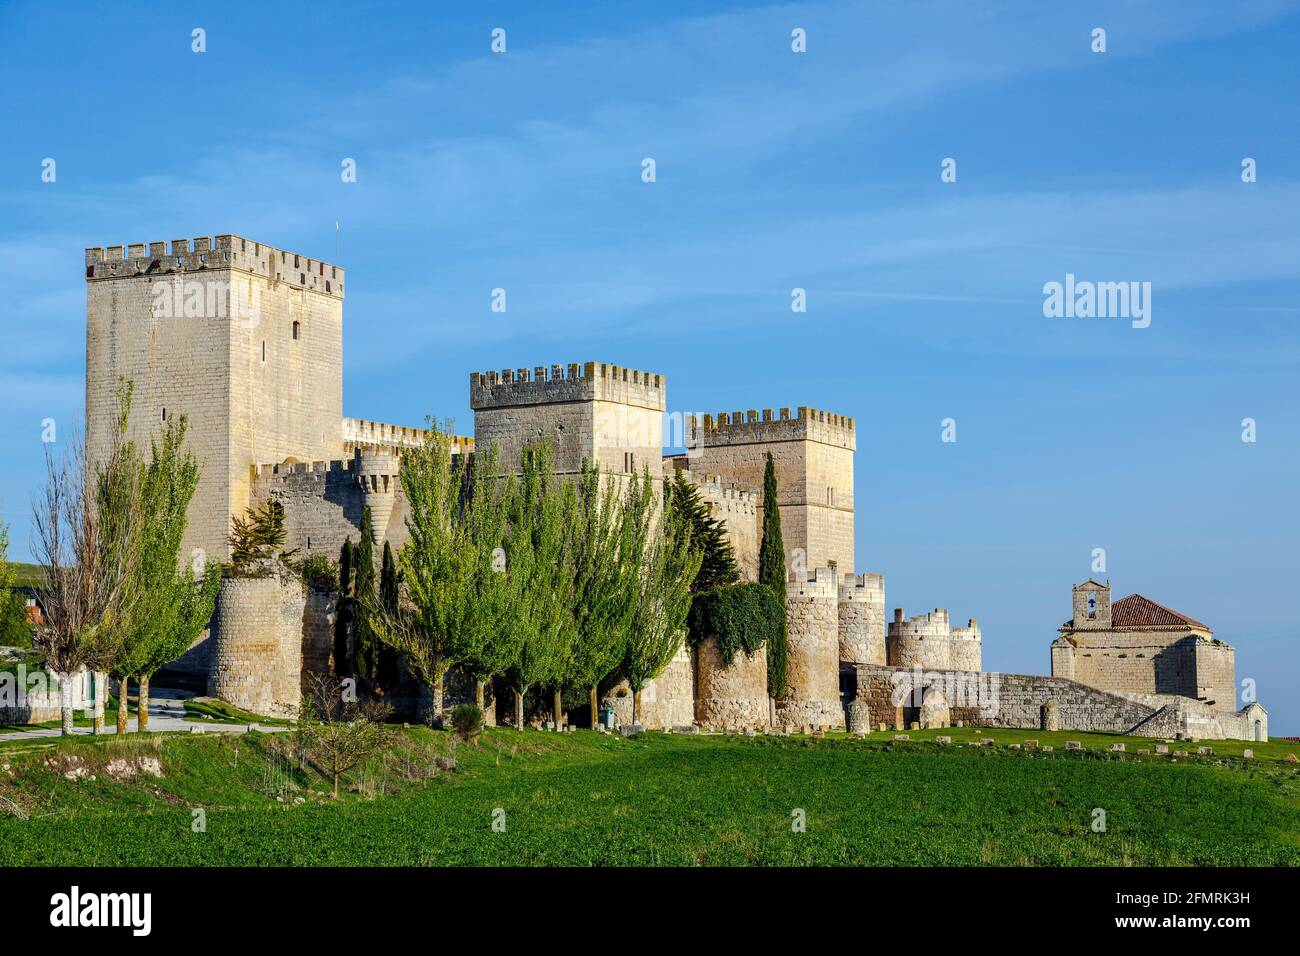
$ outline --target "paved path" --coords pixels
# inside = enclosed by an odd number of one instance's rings
[[[253,728],[263,732],[279,732],[289,729],[283,726],[271,726],[222,723],[211,720],[185,719],[184,701],[195,696],[192,692],[177,689],[159,688],[151,691],[150,700],[148,731],[161,733],[174,732],[244,733]],[[15,740],[61,737],[61,729],[57,728],[41,728],[0,734],[0,742]],[[113,716],[108,715],[101,735],[116,735],[116,728]],[[93,727],[79,726],[73,729],[74,735],[93,735]],[[133,716],[128,725],[128,733],[136,733],[136,721]]]

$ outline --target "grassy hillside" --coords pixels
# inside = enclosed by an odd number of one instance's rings
[[[445,733],[414,729],[400,733],[393,748],[354,778],[354,790],[336,803],[320,777],[295,765],[288,735],[183,736],[17,743],[0,745],[0,797],[29,819],[0,812],[0,865],[89,864],[97,865],[560,864],[973,864],[1018,865],[1300,864],[1300,770],[1283,760],[1179,759],[1104,754],[1109,739],[1087,734],[1090,751],[1045,753],[886,739],[729,738],[650,734],[631,740],[585,732],[563,735],[490,729],[479,745],[461,744]],[[162,778],[142,772],[114,781],[110,769],[151,757],[159,761]],[[1091,831],[1094,807],[1106,810],[1106,833]],[[191,831],[196,807],[205,811],[207,832]],[[791,832],[796,809],[806,813],[807,832]],[[491,829],[495,809],[504,810],[505,833]],[[438,757],[455,759],[455,770],[437,769]]]

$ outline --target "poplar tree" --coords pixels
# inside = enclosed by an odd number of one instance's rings
[[[485,645],[493,639],[502,622],[479,600],[493,571],[493,548],[476,536],[466,510],[475,493],[465,485],[471,478],[464,467],[452,470],[450,437],[432,422],[422,447],[403,451],[400,478],[408,505],[406,524],[410,537],[396,561],[404,589],[396,612],[386,609],[373,592],[362,590],[359,561],[356,590],[367,623],[379,639],[399,652],[417,678],[428,687],[432,698],[432,720],[441,720],[445,677],[450,667],[483,659]]]
[[[642,557],[615,480],[609,479],[602,486],[601,471],[584,460],[577,486],[576,513],[570,527],[573,541],[568,555],[573,569],[573,606],[575,639],[565,671],[564,686],[588,689],[592,728],[597,726],[599,718],[598,690],[600,682],[618,667],[624,657],[628,633],[635,610],[635,602],[630,599],[636,589]],[[557,698],[555,718],[558,724],[561,714]]]
[[[635,591],[635,610],[629,632],[622,670],[633,692],[633,723],[637,722],[640,713],[641,693],[646,683],[660,674],[679,650],[685,638],[684,629],[691,606],[691,586],[700,568],[703,553],[691,539],[691,525],[678,508],[671,506],[671,495],[665,495],[667,505],[657,525],[654,519],[655,508],[651,480],[647,469],[641,482],[633,481],[629,489],[628,506],[634,517],[634,534],[641,546],[636,552],[644,556]]]
[[[559,482],[554,473],[554,455],[549,443],[526,447],[521,459],[521,475],[511,499],[509,529],[505,547],[510,585],[511,625],[519,629],[522,640],[519,652],[505,677],[514,694],[516,728],[522,729],[524,696],[532,686],[561,682],[573,643],[573,567],[566,554],[566,523],[573,513],[572,496],[576,495],[572,482]]]
[[[136,676],[139,688],[137,729],[147,731],[149,716],[149,684],[157,670],[183,656],[211,620],[220,581],[220,566],[197,555],[194,561],[181,562],[180,547],[188,522],[188,509],[199,480],[200,468],[193,454],[183,449],[188,427],[187,417],[183,415],[167,420],[160,436],[150,438],[150,460],[144,467],[140,483],[141,519],[138,525],[138,558],[131,585],[137,593],[133,601],[129,643],[118,663],[120,673]],[[121,729],[125,701],[120,699],[118,723]]]
[[[73,730],[72,675],[82,669],[109,669],[120,654],[134,594],[130,586],[138,554],[132,543],[139,516],[138,467],[133,444],[125,437],[133,388],[125,379],[119,383],[117,426],[110,432],[107,451],[98,465],[90,460],[84,441],[74,440],[65,456],[57,462],[46,448],[46,488],[33,504],[33,550],[38,563],[44,566],[45,579],[37,590],[46,617],[34,633],[34,645],[43,652],[48,669],[58,677],[61,688],[61,732],[69,736]]]
[[[473,454],[467,463],[462,499],[468,503],[463,509],[468,526],[468,540],[473,552],[475,565],[471,595],[472,627],[479,636],[463,664],[475,683],[475,702],[481,712],[486,710],[486,686],[493,678],[505,673],[517,659],[523,643],[523,632],[512,623],[510,568],[505,547],[507,521],[516,486],[515,476],[503,477],[500,472],[498,448],[494,445]]]
[[[772,454],[767,452],[763,488],[763,516],[759,560],[759,582],[771,588],[781,607],[785,608],[787,576],[778,502],[778,488]],[[787,662],[788,642],[784,615],[779,629],[775,629],[768,643],[767,657],[769,698],[777,699],[785,695],[787,688]]]

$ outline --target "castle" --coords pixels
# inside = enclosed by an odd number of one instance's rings
[[[764,652],[725,665],[708,641],[694,653],[684,647],[642,694],[642,721],[652,727],[695,725],[711,729],[818,728],[941,725],[945,722],[1038,727],[1048,711],[1066,726],[1174,734],[1195,726],[1200,736],[1236,736],[1231,653],[1220,657],[1213,687],[1216,713],[1202,720],[1201,679],[1111,689],[1070,634],[1070,650],[1053,648],[1053,678],[993,675],[1009,700],[964,702],[961,684],[982,675],[982,635],[975,621],[953,628],[944,608],[906,620],[901,608],[886,626],[884,577],[854,568],[854,419],[810,407],[722,412],[683,418],[685,454],[663,455],[667,384],[664,375],[600,362],[472,372],[468,380],[475,435],[454,440],[452,457],[494,444],[509,464],[527,443],[550,439],[560,474],[576,474],[587,460],[618,480],[649,470],[656,481],[683,470],[726,527],[743,579],[756,578],[764,466],[769,453],[775,465],[786,555],[789,695],[774,704],[767,697]],[[116,388],[124,377],[136,383],[130,429],[142,438],[173,414],[189,416],[188,444],[202,465],[182,554],[225,561],[230,517],[274,498],[286,508],[287,547],[336,557],[344,539],[359,537],[362,512],[370,509],[374,541],[398,549],[406,542],[406,504],[398,474],[401,450],[424,442],[422,429],[344,417],[342,409],[342,312],[346,273],[338,266],[232,235],[87,249],[87,449],[101,456],[116,418]],[[224,581],[212,627],[182,664],[207,674],[211,692],[255,712],[292,711],[305,673],[329,669],[334,598],[260,579]],[[621,718],[630,720],[631,696],[610,688]],[[900,674],[917,684],[900,694]]]

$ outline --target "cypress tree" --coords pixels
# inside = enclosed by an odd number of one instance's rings
[[[339,565],[339,589],[340,597],[350,597],[351,589],[353,546],[350,538],[345,538],[340,550]]]
[[[394,616],[398,613],[399,601],[399,574],[389,542],[385,540],[383,549],[379,585],[379,598],[382,606],[387,613]],[[385,691],[395,689],[398,679],[397,656],[396,650],[384,643],[376,642],[376,681]]]
[[[759,561],[759,582],[771,588],[781,607],[785,607],[787,580],[784,549],[781,532],[776,475],[772,455],[768,451],[765,466],[763,496],[763,517]],[[775,699],[784,695],[787,688],[787,637],[784,616],[782,614],[781,627],[775,630],[769,643],[767,656],[769,696]]]
[[[341,547],[339,561],[339,593],[336,616],[333,655],[335,677],[343,678],[353,675],[349,652],[349,634],[355,618],[354,602],[351,595],[352,583],[352,571],[354,548],[350,538],[346,538]]]
[[[365,609],[365,602],[375,595],[376,579],[371,511],[367,506],[363,511],[359,542],[356,548],[354,571],[355,645],[355,673],[367,679],[374,678],[376,640]]]
[[[396,613],[398,606],[398,574],[389,541],[385,541],[383,551],[380,579],[380,599],[384,607],[391,613]]]

